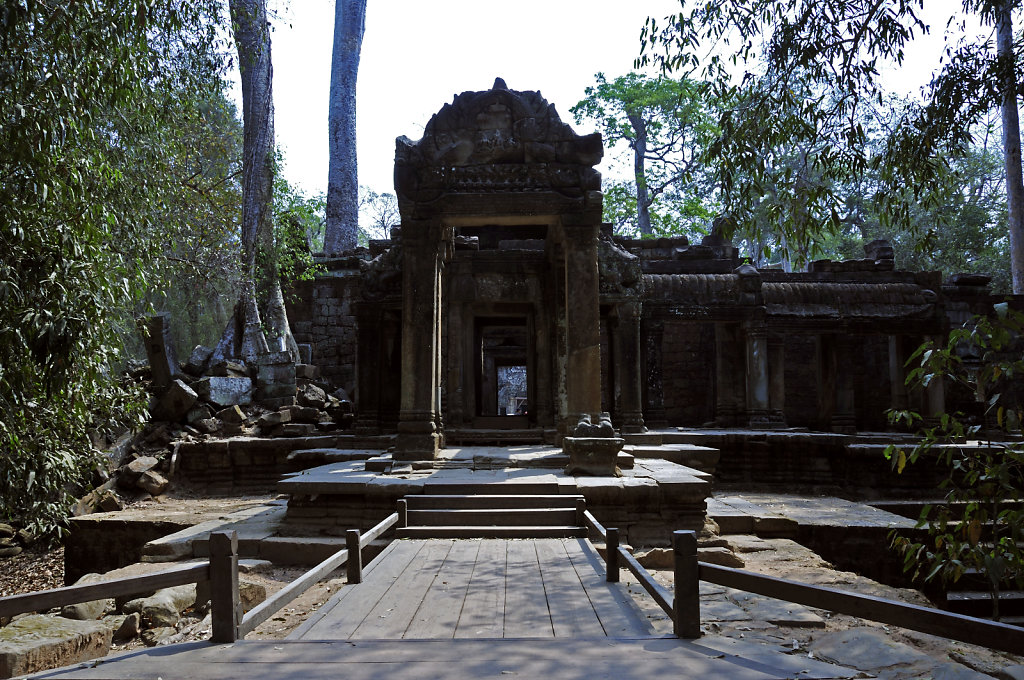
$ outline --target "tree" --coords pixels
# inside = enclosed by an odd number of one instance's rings
[[[336,12],[330,93],[329,124],[329,170],[327,200],[327,220],[324,250],[330,254],[355,248],[357,242],[359,205],[356,142],[356,88],[361,46],[365,28],[366,0],[336,0]]]
[[[298,350],[288,324],[278,268],[279,261],[274,242],[273,192],[276,163],[274,148],[274,126],[271,47],[265,0],[230,0],[230,8],[242,82],[243,116],[243,151],[242,240],[244,278],[238,314],[232,318],[216,350],[216,356],[238,356],[250,362],[269,350],[262,326],[256,289],[262,288],[266,299],[267,323],[272,336],[280,345],[273,348],[287,350],[297,361]]]
[[[700,159],[704,148],[715,138],[716,130],[708,100],[708,88],[702,83],[687,79],[649,78],[637,73],[630,73],[608,82],[603,73],[597,73],[596,85],[585,88],[586,97],[571,109],[578,124],[587,119],[596,122],[606,142],[612,146],[625,141],[632,153],[632,203],[635,210],[636,230],[642,236],[653,236],[652,208],[660,197],[672,197],[683,215],[695,212],[703,215],[708,212],[703,207],[711,194]],[[620,211],[625,205],[620,201],[612,205],[612,211]],[[611,193],[622,198],[622,191]]]
[[[400,223],[397,198],[394,193],[384,192],[377,192],[365,186],[360,186],[359,201],[360,212],[365,226],[360,228],[360,241],[364,243],[370,239],[390,239],[390,228]]]
[[[879,187],[872,198],[889,225],[912,226],[910,218],[915,207],[942,200],[934,188],[949,159],[963,155],[970,145],[975,124],[992,108],[1002,105],[1008,121],[1004,127],[1009,164],[1007,193],[1017,192],[1014,166],[1019,172],[1019,134],[1014,135],[1018,59],[1004,37],[1010,34],[1010,11],[1020,6],[1019,0],[963,0],[964,11],[974,13],[987,25],[999,24],[1004,46],[997,57],[987,37],[963,42],[949,54],[931,82],[925,105],[909,109],[892,131],[881,154],[871,155],[865,143],[864,108],[884,96],[879,83],[879,63],[887,61],[902,64],[906,48],[915,36],[930,30],[919,15],[923,0],[724,0],[672,15],[663,27],[650,18],[644,29],[641,63],[655,62],[668,70],[705,70],[723,99],[753,84],[753,102],[764,111],[795,106],[822,146],[811,162],[815,172],[852,181],[870,167],[878,173]],[[738,44],[736,52],[713,54],[702,65],[696,55],[701,45]],[[1010,237],[1013,244],[1024,243],[1015,202],[1011,202]],[[810,93],[797,96],[788,84],[795,75],[810,85]],[[735,84],[727,66],[729,62],[747,67],[740,84]],[[752,128],[741,126],[722,133],[754,140]],[[1014,272],[1024,265],[1024,251],[1014,246],[1011,253]],[[1015,291],[1024,292],[1024,279],[1015,275]],[[830,220],[833,229],[842,221],[837,212]],[[798,226],[788,236],[805,239]],[[810,220],[810,227],[822,226],[824,220]]]
[[[46,535],[62,530],[71,500],[99,463],[92,444],[123,425],[138,423],[144,412],[137,389],[116,379],[122,358],[119,320],[149,288],[148,268],[160,248],[154,239],[170,158],[166,141],[173,136],[173,118],[219,88],[222,59],[216,48],[217,6],[204,0],[82,0],[75,3],[40,1],[4,4],[0,11],[0,202],[0,410],[0,517]]]
[[[938,578],[947,583],[956,582],[971,569],[983,574],[990,592],[995,620],[999,620],[999,592],[1008,586],[1024,587],[1024,446],[1018,440],[1024,413],[1018,382],[1024,367],[1020,347],[1024,334],[1024,317],[1004,303],[997,305],[991,317],[979,317],[950,333],[947,343],[922,345],[907,363],[915,365],[906,377],[908,386],[921,389],[936,380],[945,381],[946,386],[974,396],[979,411],[975,414],[943,413],[936,423],[921,428],[921,441],[908,452],[896,444],[885,451],[897,473],[922,459],[944,470],[945,503],[924,508],[917,524],[928,528],[929,540],[920,542],[894,532],[893,544],[904,557],[904,569],[928,580]],[[890,412],[891,421],[920,425],[922,416],[910,411]]]

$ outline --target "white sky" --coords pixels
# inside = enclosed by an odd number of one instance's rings
[[[500,75],[512,90],[538,90],[555,106],[564,121],[575,125],[569,112],[599,70],[611,78],[629,71],[640,50],[639,34],[647,16],[663,17],[679,9],[678,0],[516,0],[507,3],[488,0],[369,0],[358,81],[357,102],[359,182],[377,191],[393,192],[394,139],[402,134],[417,140],[429,118],[461,91],[488,89]],[[334,0],[292,0],[284,3],[272,39],[277,142],[284,149],[286,177],[310,196],[325,191],[327,174],[327,117],[334,15]],[[928,0],[927,19],[932,22],[932,34],[911,47],[901,72],[888,74],[891,89],[912,93],[926,83],[942,49],[947,13],[960,7],[960,0]]]

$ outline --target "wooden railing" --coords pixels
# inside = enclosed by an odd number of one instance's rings
[[[348,563],[348,583],[360,583],[362,576],[361,550],[398,522],[398,513],[393,513],[363,535],[357,529],[346,532],[347,546],[329,557],[243,616],[241,609],[238,582],[237,532],[217,532],[210,535],[210,560],[172,567],[159,572],[0,598],[0,619],[27,612],[40,611],[88,601],[134,595],[170,587],[210,581],[212,642],[233,642],[242,638],[331,572]]]
[[[852,616],[1016,654],[1024,650],[1024,628],[887,599],[777,578],[751,572],[697,561],[696,533],[691,531],[673,531],[674,573],[674,593],[655,581],[652,575],[624,548],[618,544],[618,529],[603,527],[589,511],[583,515],[592,540],[603,540],[606,545],[607,581],[617,581],[620,565],[628,568],[672,620],[674,633],[681,638],[700,638],[699,580],[790,602]]]

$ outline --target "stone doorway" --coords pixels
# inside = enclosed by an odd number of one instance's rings
[[[477,412],[474,419],[474,427],[485,429],[525,429],[531,426],[530,407],[533,383],[532,377],[533,351],[527,316],[517,317],[477,318],[475,322],[475,345],[474,357]]]

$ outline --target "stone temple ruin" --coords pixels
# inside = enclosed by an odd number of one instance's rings
[[[389,238],[348,253],[320,257],[326,271],[298,285],[288,311],[294,335],[307,352],[300,367],[280,365],[276,353],[261,361],[253,398],[264,408],[280,409],[254,420],[235,407],[205,416],[212,427],[229,412],[231,429],[176,444],[169,466],[174,474],[217,490],[273,486],[289,499],[268,509],[241,545],[254,556],[286,561],[314,549],[330,555],[346,529],[370,527],[395,510],[397,500],[411,494],[580,494],[588,508],[635,546],[666,545],[671,529],[703,530],[710,516],[724,532],[752,532],[750,503],[729,504],[711,492],[712,481],[781,493],[811,491],[858,499],[934,497],[938,472],[927,465],[894,476],[881,450],[901,437],[885,422],[886,409],[911,407],[925,414],[975,409],[971,395],[947,393],[938,381],[923,391],[904,387],[905,361],[924,338],[940,336],[1000,300],[988,293],[986,276],[959,275],[944,283],[937,272],[897,272],[889,242],[869,242],[860,261],[815,261],[806,272],[793,273],[744,265],[720,222],[698,245],[682,237],[634,241],[616,236],[602,218],[600,135],[578,136],[538,92],[509,90],[499,78],[491,90],[461,93],[429,120],[421,140],[397,139],[395,181],[401,219]],[[877,550],[892,524],[883,522],[858,536],[847,527],[818,527],[801,534],[824,556],[850,569],[878,569]],[[203,554],[193,535],[152,541],[142,549],[152,560]],[[112,552],[96,532],[73,531],[67,554],[101,564]],[[294,398],[267,388],[281,369],[289,396],[319,385],[346,398],[336,404],[294,404]],[[768,512],[754,525],[759,535],[796,535],[797,523]],[[221,391],[238,379],[228,365],[224,375],[202,379]],[[221,408],[211,394],[197,397]]]
[[[886,408],[913,405],[929,414],[944,409],[941,384],[924,394],[908,394],[904,386],[904,361],[925,337],[937,336],[991,302],[983,277],[963,276],[944,285],[936,272],[895,272],[892,247],[884,240],[866,244],[864,260],[814,262],[806,273],[760,270],[741,263],[737,249],[715,232],[693,245],[684,237],[638,240],[618,238],[601,219],[600,136],[577,136],[539,93],[508,90],[499,78],[492,90],[459,94],[430,120],[420,141],[398,138],[394,179],[402,219],[387,241],[372,241],[368,253],[324,260],[331,272],[308,285],[290,311],[297,340],[311,344],[322,372],[355,395],[358,433],[398,432],[395,460],[432,460],[447,442],[535,440],[556,443],[574,435],[582,417],[609,414],[616,431],[630,434],[667,426],[769,428],[801,427],[836,432],[884,430]],[[509,366],[526,372],[524,408],[517,414],[498,406],[499,372]]]

